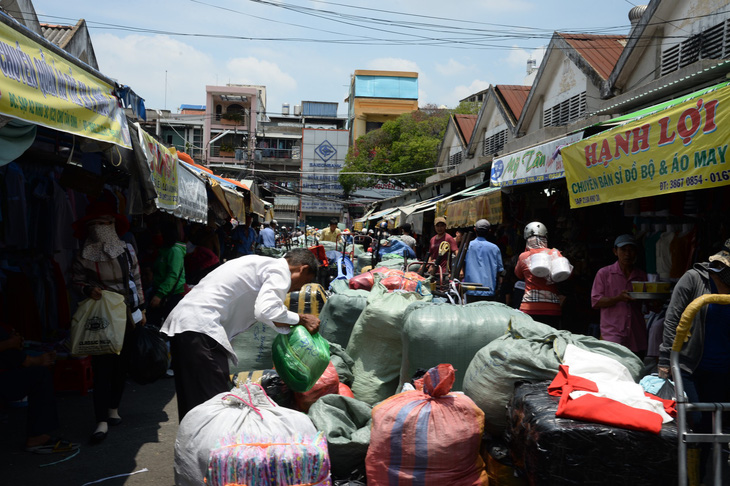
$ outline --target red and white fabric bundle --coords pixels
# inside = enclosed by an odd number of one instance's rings
[[[662,424],[674,420],[667,412],[674,410],[674,402],[661,399],[645,393],[642,387],[634,381],[626,367],[613,358],[582,349],[570,343],[566,349],[558,374],[549,386],[548,391],[550,395],[561,397],[556,416],[620,427],[633,430],[646,431],[658,434],[661,430]]]

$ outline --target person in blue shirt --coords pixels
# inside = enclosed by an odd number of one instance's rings
[[[276,220],[272,220],[269,225],[269,226],[262,229],[259,236],[261,246],[268,248],[275,248],[276,244],[276,231],[277,224]]]
[[[477,283],[484,287],[488,286],[489,290],[471,290],[466,292],[468,302],[485,301],[494,301],[497,294],[497,289],[504,274],[504,268],[500,250],[496,245],[486,240],[491,224],[485,219],[481,219],[476,222],[475,227],[476,238],[469,243],[465,259],[464,283]]]
[[[257,240],[258,236],[255,229],[252,226],[252,216],[249,212],[246,216],[245,225],[239,225],[232,231],[231,235],[237,256],[246,256],[244,255],[254,254],[254,246]]]

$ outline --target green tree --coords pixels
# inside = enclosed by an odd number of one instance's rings
[[[382,174],[395,174],[431,168],[435,166],[438,156],[439,146],[443,138],[451,111],[428,106],[422,109],[405,114],[358,138],[348,152],[342,172],[362,172]],[[391,180],[398,184],[405,185],[424,182],[429,172],[418,172],[411,175],[390,177],[386,175],[380,176],[341,174],[339,180],[346,193],[351,193],[357,188],[371,187],[382,180]]]

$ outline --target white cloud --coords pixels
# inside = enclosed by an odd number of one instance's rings
[[[267,91],[287,92],[292,91],[297,89],[297,82],[292,76],[285,72],[275,63],[251,57],[233,59],[227,62],[227,71],[231,76],[232,82],[239,84],[250,84],[263,85],[267,87]]]
[[[488,88],[491,83],[478,79],[474,79],[469,86],[464,85],[456,86],[448,97],[448,101],[453,108],[458,105],[459,100],[463,99],[473,94]]]
[[[153,37],[136,35],[121,37],[109,34],[102,34],[95,37],[94,45],[101,71],[110,77],[117,79],[119,83],[131,86],[145,101],[148,108],[165,108],[175,111],[181,103],[205,104],[205,86],[228,83],[266,85],[268,92],[289,93],[297,90],[297,83],[293,76],[284,71],[274,62],[253,57],[240,57],[219,61],[187,44],[167,36],[158,35]],[[114,59],[113,64],[104,65],[102,61]]]
[[[145,99],[147,108],[166,108],[175,111],[180,103],[203,104],[205,100],[205,85],[215,83],[215,63],[208,55],[187,44],[163,35],[151,36],[131,35],[122,38],[111,34],[98,34],[94,40],[94,48],[102,72],[120,83],[128,85]],[[166,99],[171,101],[165,106]]]
[[[442,64],[436,63],[436,70],[441,74],[445,76],[452,76],[459,75],[465,72],[468,68],[464,65],[460,63],[452,58],[450,58],[446,64]]]
[[[421,70],[416,62],[398,58],[377,58],[379,59],[374,59],[368,62],[366,69],[371,70],[381,70],[402,71],[419,72],[419,79],[421,76]]]

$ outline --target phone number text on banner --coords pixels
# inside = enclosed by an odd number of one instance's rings
[[[730,123],[730,86],[708,93],[660,112],[612,129],[576,143],[562,149],[567,184],[572,208],[683,191],[716,187],[730,184],[730,171],[727,130]]]
[[[131,142],[125,114],[112,93],[112,86],[59,56],[5,24],[0,23],[0,113],[15,118],[54,129],[101,141],[113,143],[131,149]]]

